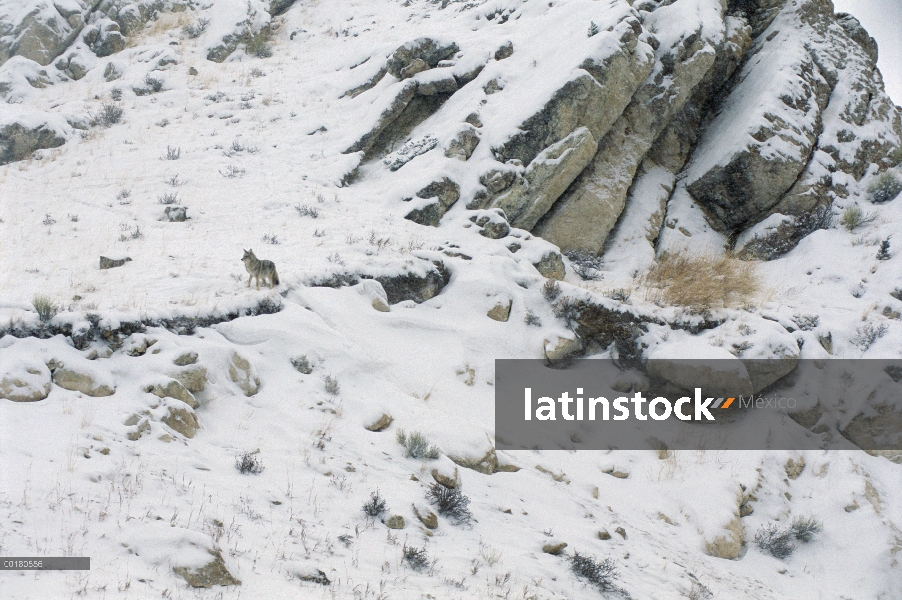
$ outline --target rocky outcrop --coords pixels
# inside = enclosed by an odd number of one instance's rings
[[[23,4],[32,6],[30,10],[26,8],[18,22],[0,22],[0,65],[13,56],[21,56],[34,61],[41,65],[48,65],[58,56],[78,37],[85,25],[87,17],[100,0],[90,0],[79,2],[64,2],[50,3],[31,0]]]
[[[396,274],[375,276],[366,274],[336,274],[324,279],[314,279],[308,283],[312,286],[336,288],[356,284],[365,279],[373,279],[383,286],[389,305],[409,300],[421,303],[439,294],[451,279],[451,273],[441,261],[421,261],[413,269]]]
[[[416,193],[417,198],[428,201],[410,211],[404,218],[423,225],[438,226],[441,218],[457,201],[460,196],[460,185],[446,177],[423,188]]]
[[[60,147],[66,142],[66,131],[68,127],[61,123],[62,119],[55,118],[50,115],[44,115],[37,113],[11,110],[7,118],[0,117],[0,165],[28,158],[37,150]]]
[[[431,38],[419,38],[403,45],[396,50],[389,59],[386,66],[389,73],[399,79],[405,79],[419,72],[436,67],[439,62],[455,55],[459,50],[458,45],[451,41],[444,41]]]

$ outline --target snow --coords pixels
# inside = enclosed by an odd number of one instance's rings
[[[622,577],[616,582],[636,598],[684,598],[696,578],[721,598],[893,598],[902,581],[893,559],[899,533],[898,464],[859,452],[670,452],[499,452],[499,462],[521,470],[488,475],[456,467],[476,521],[461,527],[442,517],[435,533],[420,528],[411,505],[423,506],[433,467],[454,472],[448,456],[480,459],[494,444],[494,360],[542,357],[546,341],[571,335],[541,294],[545,281],[532,266],[554,247],[520,229],[500,241],[481,237],[461,200],[435,229],[402,219],[413,204],[402,202],[438,174],[451,173],[471,197],[476,173],[491,162],[491,147],[504,142],[590,54],[602,58],[615,49],[618,23],[634,13],[628,2],[495,0],[477,5],[345,0],[331,3],[299,2],[278,21],[270,60],[253,59],[238,49],[222,66],[205,60],[207,48],[246,17],[246,3],[208,2],[192,16],[212,18],[210,29],[197,40],[150,35],[93,68],[85,78],[36,89],[19,79],[17,104],[3,105],[2,118],[48,122],[68,133],[66,146],[0,169],[0,322],[39,326],[31,299],[43,293],[62,306],[52,324],[86,328],[93,313],[106,325],[189,316],[225,315],[268,298],[283,303],[281,312],[226,321],[182,336],[154,326],[123,341],[125,350],[156,340],[141,357],[100,344],[78,351],[64,338],[0,338],[0,377],[58,357],[117,387],[111,397],[94,398],[53,386],[47,399],[33,403],[0,402],[0,555],[91,555],[89,573],[5,573],[0,580],[3,598],[89,597],[100,598],[238,596],[245,598],[587,598],[604,596],[570,574],[566,560],[540,551],[553,536],[578,551],[615,559]],[[816,336],[831,331],[835,357],[898,357],[902,351],[902,325],[882,312],[902,308],[894,297],[902,254],[877,262],[875,244],[899,229],[902,204],[866,205],[877,220],[851,233],[837,227],[810,235],[786,257],[758,266],[770,295],[755,309],[722,312],[726,325],[697,335],[652,325],[643,340],[680,354],[732,356],[716,339],[750,326],[749,341],[762,352],[803,341],[802,357],[826,358]],[[357,183],[338,187],[361,156],[341,153],[384,107],[396,83],[391,76],[355,99],[338,97],[371,77],[395,47],[426,34],[451,38],[462,48],[453,70],[488,61],[484,73],[408,136],[448,140],[466,115],[476,110],[485,124],[472,164],[442,158],[440,146],[392,173],[378,160],[362,166]],[[662,169],[649,172],[635,187],[600,282],[584,282],[568,272],[565,293],[625,308],[600,293],[629,284],[655,257],[644,227],[668,188],[675,186],[658,248],[720,253],[727,244],[684,188]],[[822,537],[782,562],[748,544],[741,558],[728,562],[705,554],[706,544],[723,535],[746,494],[755,493],[755,513],[742,519],[747,543],[760,526],[813,514],[825,524]],[[373,282],[337,289],[307,285],[337,273],[383,275],[426,272],[437,259],[452,273],[444,291],[424,303],[402,302],[383,313],[373,308]],[[197,395],[199,431],[187,440],[159,420],[179,401],[161,400],[143,389],[178,372],[174,358],[194,350],[210,381]],[[719,2],[680,0],[663,11],[678,32],[699,21],[710,44],[721,38]],[[202,566],[216,546],[241,588],[191,590],[170,568]],[[283,283],[275,291],[248,289],[240,252],[247,247],[276,264]],[[65,120],[98,111],[114,89],[122,90],[123,123],[78,133]],[[395,437],[399,429],[423,432],[444,454],[435,462],[406,459]],[[365,516],[360,507],[377,488],[408,527],[396,532]],[[247,360],[262,383],[259,393],[247,397],[227,371],[234,352]],[[400,559],[404,544],[425,548],[438,562],[431,572],[415,573]],[[159,196],[174,192],[188,209],[188,222],[163,222]],[[864,323],[885,324],[888,332],[866,351],[853,341]],[[236,455],[257,450],[264,472],[241,476],[234,467]],[[165,80],[164,92],[139,97],[132,91],[149,71]],[[636,293],[628,310],[671,318],[678,309],[655,307]],[[789,334],[786,327],[798,313],[818,315],[817,329]],[[135,441],[127,418],[150,413],[150,429]],[[500,298],[513,301],[507,323],[485,316]],[[480,106],[482,85],[500,75],[507,86]],[[783,465],[802,455],[807,466],[798,479],[788,480]],[[106,83],[101,72],[109,59],[123,67],[123,78]],[[98,256],[132,258],[123,267],[99,271]],[[385,413],[395,420],[383,433],[363,429]],[[498,63],[488,58],[509,39],[515,54]],[[328,587],[298,579],[319,569],[333,582]],[[314,372],[300,374],[290,362],[306,355]],[[852,202],[864,202],[859,182],[848,182]],[[533,101],[512,106],[505,98],[525,91]],[[13,58],[3,72],[34,69]],[[339,381],[337,395],[325,390],[326,375]],[[182,150],[178,160],[164,160],[168,146]],[[298,214],[300,204],[317,209],[317,218]],[[603,472],[612,467],[630,472],[625,480]],[[585,32],[591,20],[602,30],[590,39]],[[241,176],[225,177],[229,165],[244,170]],[[178,62],[155,69],[165,55]]]

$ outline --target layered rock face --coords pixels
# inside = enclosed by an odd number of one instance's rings
[[[402,149],[386,159],[392,171],[425,167],[435,172],[433,182],[458,186],[467,209],[500,208],[512,226],[532,231],[563,249],[602,254],[617,238],[615,231],[627,210],[632,190],[645,174],[663,169],[673,177],[663,219],[658,202],[647,216],[639,206],[628,219],[658,230],[647,237],[656,251],[692,244],[693,232],[710,231],[724,248],[747,258],[771,259],[792,248],[801,238],[828,223],[833,199],[846,197],[865,175],[895,166],[900,161],[900,111],[885,93],[876,63],[877,45],[852,15],[835,14],[831,1],[724,0],[645,1],[610,5],[606,17],[609,28],[572,37],[569,52],[554,55],[555,64],[543,64],[537,39],[516,39],[493,55],[477,48],[444,40],[420,40],[402,45],[370,79],[348,93],[369,95],[385,107],[346,152],[359,154],[363,162],[384,156],[403,143]],[[411,109],[422,82],[453,78],[455,84],[442,92],[456,101]],[[433,201],[427,220],[417,213],[412,220],[435,226],[451,205]],[[446,48],[445,60],[425,60],[414,53]],[[759,235],[756,224],[777,218],[782,224]],[[395,77],[397,83],[372,89],[385,77]],[[465,162],[467,168],[448,166],[450,160]]]

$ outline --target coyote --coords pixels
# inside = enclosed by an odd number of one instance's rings
[[[267,278],[269,279],[269,285],[271,289],[280,283],[279,278],[274,263],[268,260],[261,260],[256,257],[252,250],[244,250],[244,254],[242,259],[249,274],[248,287],[250,287],[252,279],[256,277],[257,281],[257,290],[261,289],[260,288],[261,277],[265,286]]]

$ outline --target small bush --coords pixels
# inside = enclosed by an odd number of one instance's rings
[[[107,127],[120,122],[124,113],[122,107],[112,102],[107,102],[102,105],[101,109],[95,118],[96,123],[102,126]]]
[[[403,548],[403,558],[410,568],[416,571],[422,571],[429,567],[430,563],[428,554],[425,548],[420,548],[409,546],[405,544]]]
[[[131,195],[131,189],[121,189],[117,194],[117,200],[119,200],[121,204],[128,204],[127,200]]]
[[[557,299],[561,292],[560,286],[556,280],[552,279],[547,279],[544,284],[542,289],[542,293],[544,297],[547,301],[552,302]]]
[[[862,209],[856,205],[850,205],[844,209],[839,223],[850,232],[861,226],[868,224],[876,220],[876,216],[872,213],[864,213]]]
[[[583,280],[598,280],[603,278],[601,271],[602,259],[594,254],[583,251],[569,251],[564,254],[571,262],[572,267],[575,273]]]
[[[33,297],[32,304],[39,317],[41,322],[48,322],[57,314],[59,307],[52,299],[47,296],[41,295],[37,295]]]
[[[868,324],[858,329],[857,329],[855,338],[853,338],[853,344],[857,345],[864,351],[868,350],[873,344],[887,332],[888,328],[887,324],[880,324],[878,327],[872,324]]]
[[[195,39],[204,33],[210,24],[210,20],[206,18],[198,18],[195,22],[188,25],[183,28],[183,32],[191,39]]]
[[[291,358],[290,361],[293,367],[298,371],[303,374],[308,374],[312,373],[313,368],[311,364],[306,355],[301,355],[303,356]]]
[[[178,192],[168,192],[159,196],[158,197],[158,203],[165,205],[172,205],[178,203]]]
[[[813,517],[798,517],[792,521],[790,528],[793,536],[802,543],[810,543],[823,529],[823,524],[818,520]]]
[[[815,329],[819,324],[819,316],[815,315],[806,315],[798,314],[793,316],[793,321],[801,331],[810,331]]]
[[[598,34],[599,32],[599,28],[597,24],[592,21],[588,29],[587,34],[588,37],[592,37]]]
[[[333,396],[339,395],[340,388],[338,380],[330,375],[326,375],[324,378],[324,387],[327,393]]]
[[[261,33],[253,37],[246,45],[245,52],[258,58],[267,58],[271,57],[273,53],[271,47],[268,43],[268,35],[264,32]]]
[[[115,88],[111,90],[110,95],[111,99],[115,101],[120,101],[122,98],[122,90],[119,88]]]
[[[555,317],[563,320],[568,329],[573,330],[577,325],[580,312],[580,304],[576,301],[566,296],[561,298],[553,305],[552,312]]]
[[[524,321],[527,325],[541,327],[542,323],[541,318],[531,312],[527,311],[524,317]]]
[[[615,589],[613,582],[619,577],[615,562],[610,557],[600,561],[591,556],[578,553],[580,552],[575,552],[569,559],[571,569],[577,576],[585,579],[598,587],[602,591],[607,591]]]
[[[236,458],[235,467],[243,474],[258,474],[260,473],[265,469],[259,460],[256,455],[250,452],[245,452]]]
[[[176,147],[167,146],[166,154],[164,154],[162,158],[165,160],[178,160],[180,157],[181,151],[180,147],[176,148]]]
[[[895,173],[891,171],[886,171],[875,178],[869,185],[867,189],[869,200],[873,203],[878,204],[887,202],[892,200],[902,192],[902,179]]]
[[[388,509],[385,500],[381,496],[378,489],[371,493],[370,498],[362,507],[363,512],[370,517],[377,518],[386,513]]]
[[[471,520],[472,514],[467,507],[471,500],[458,489],[445,487],[437,482],[431,485],[426,494],[427,500],[436,507],[438,513],[447,517],[454,519],[458,524],[467,523]]]
[[[44,218],[42,222],[43,224],[48,226],[52,225],[56,223],[56,221],[52,216],[51,214],[47,213],[46,213]]]
[[[408,436],[403,429],[397,432],[396,440],[405,448],[407,458],[434,460],[439,458],[440,454],[439,449],[434,446],[430,446],[427,438],[418,432],[413,432]]]
[[[684,253],[673,254],[667,253],[660,257],[644,278],[645,285],[652,289],[649,299],[675,305],[699,309],[707,309],[715,307],[731,307],[745,304],[759,292],[759,280],[755,263],[736,259],[726,255],[718,256],[701,256]]]
[[[890,248],[890,235],[887,238],[881,241],[876,258],[882,261],[891,259]]]
[[[228,165],[225,171],[220,171],[221,175],[230,178],[242,177],[246,173],[245,169],[241,167],[237,167],[233,165]]]
[[[309,217],[314,219],[318,218],[319,214],[317,209],[308,205],[304,204],[305,205],[296,205],[295,207],[300,216],[305,217]]]
[[[144,77],[145,93],[156,93],[161,91],[163,87],[164,81],[161,79],[152,76],[149,74]]]
[[[793,554],[796,548],[792,541],[793,534],[791,530],[781,529],[775,525],[770,525],[762,526],[755,535],[754,542],[762,551],[766,552],[779,559],[787,558]]]

